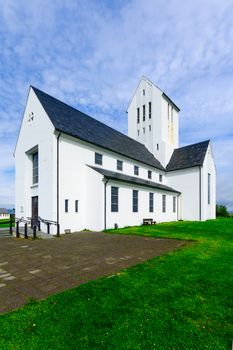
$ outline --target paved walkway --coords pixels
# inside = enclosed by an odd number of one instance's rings
[[[11,238],[2,238],[0,241],[0,312],[2,313],[19,307],[26,303],[30,298],[41,299],[53,294],[76,286],[88,281],[99,277],[113,274],[122,269],[136,264],[169,251],[176,249],[188,243],[180,240],[164,239],[160,239],[132,236],[85,232],[86,233],[74,233],[63,237],[50,240],[30,240]]]

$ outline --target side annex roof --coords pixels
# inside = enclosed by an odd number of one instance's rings
[[[56,130],[77,138],[84,141],[91,143],[135,160],[159,169],[165,171],[164,167],[162,165],[144,145],[95,119],[70,106],[51,96],[32,86],[32,88],[54,126]]]
[[[201,142],[176,149],[175,149],[167,166],[166,167],[166,171],[173,171],[198,166],[202,166],[204,161],[205,156],[210,142],[210,140],[209,140]]]
[[[130,176],[115,172],[100,168],[87,165],[90,167],[90,168],[98,172],[104,176],[105,178],[133,184],[157,189],[176,193],[180,193],[180,192],[168,186],[151,181],[138,178],[134,176]]]

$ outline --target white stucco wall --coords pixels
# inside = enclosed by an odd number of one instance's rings
[[[54,174],[56,173],[56,169],[54,166],[54,145],[55,139],[54,132],[54,128],[37,98],[33,90],[30,88],[28,99],[25,110],[16,147],[15,152],[15,195],[16,201],[15,205],[16,217],[31,217],[31,196],[39,196],[39,216],[45,219],[56,220],[56,209],[54,205],[55,200],[54,193]],[[32,185],[32,160],[29,151],[38,146],[39,162],[39,185]],[[29,114],[33,112],[34,117],[33,120],[29,121]]]
[[[199,220],[200,215],[199,188],[199,170],[198,166],[193,168],[190,168],[177,171],[172,171],[167,173],[166,178],[167,176],[167,184],[181,192],[179,199],[180,204],[179,211],[179,219],[186,220]]]

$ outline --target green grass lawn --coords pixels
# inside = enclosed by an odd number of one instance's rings
[[[9,221],[10,221],[10,217],[9,219],[0,219],[0,228],[6,228],[10,226]],[[15,223],[13,223],[13,226],[15,226]]]
[[[133,350],[142,349],[149,350],[153,349],[160,350],[200,350],[204,349],[213,350],[231,350],[233,335],[233,219],[220,219],[215,221],[200,222],[183,222],[160,224],[153,227],[135,227],[117,230],[113,232],[125,234],[132,234],[195,240],[192,244],[175,252],[161,256],[123,271],[119,274],[87,283],[76,288],[51,297],[46,300],[29,304],[19,310],[0,316],[0,349],[88,349],[92,350],[96,349]]]

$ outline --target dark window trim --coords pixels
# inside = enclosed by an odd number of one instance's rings
[[[97,164],[102,165],[103,163],[103,155],[97,152],[95,152],[95,164]]]
[[[117,160],[117,170],[123,171],[123,161],[119,160]]]
[[[132,208],[133,212],[138,212],[138,192],[140,191],[136,190],[133,190],[132,193]]]
[[[115,186],[111,186],[111,212],[118,212],[119,210],[119,188]]]
[[[149,195],[149,212],[153,212],[154,210],[154,193],[150,192]]]
[[[65,199],[65,213],[68,213],[69,209],[69,200],[67,199]]]

